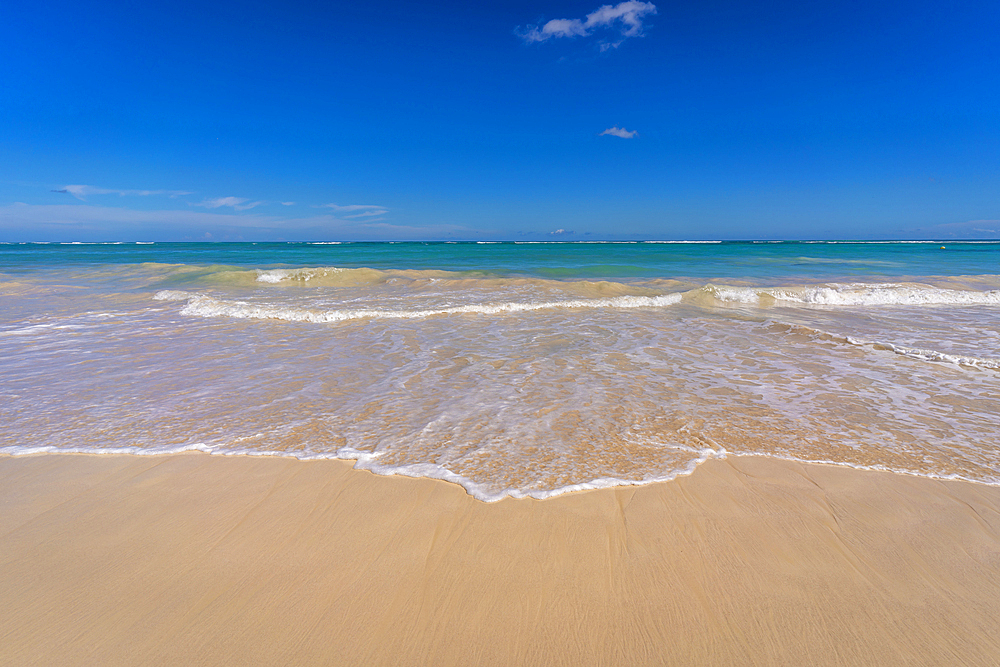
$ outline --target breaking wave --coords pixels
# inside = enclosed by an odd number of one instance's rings
[[[298,322],[327,323],[361,319],[418,319],[436,316],[463,314],[500,314],[554,309],[653,308],[664,307],[680,303],[682,294],[669,294],[655,297],[635,296],[625,296],[599,299],[583,299],[542,302],[508,302],[464,305],[442,308],[411,310],[375,309],[341,309],[323,310],[254,304],[241,301],[233,301],[180,291],[164,290],[153,296],[158,300],[188,300],[181,314],[208,317],[229,317],[249,319],[273,319]]]
[[[877,284],[854,283],[817,286],[777,287],[742,287],[707,285],[701,290],[704,294],[722,302],[731,302],[765,306],[780,303],[827,306],[899,306],[952,305],[967,306],[1000,305],[1000,290],[982,291],[949,289],[919,284],[897,284],[891,283]]]

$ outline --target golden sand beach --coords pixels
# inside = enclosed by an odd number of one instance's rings
[[[573,493],[542,501],[508,499],[491,505],[476,501],[455,485],[427,479],[376,476],[343,462],[185,454],[152,457],[61,455],[0,458],[0,663],[7,665],[796,665],[1000,665],[1000,487],[747,457],[712,460],[675,482]]]

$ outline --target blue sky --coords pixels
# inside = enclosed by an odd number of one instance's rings
[[[624,3],[529,1],[499,3],[339,2],[229,3],[44,2],[0,6],[0,240],[286,240],[496,238],[1000,238],[1000,2]]]

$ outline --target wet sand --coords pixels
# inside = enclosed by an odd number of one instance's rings
[[[931,664],[1000,664],[1000,488],[758,458],[709,461],[689,476],[669,483],[574,493],[543,501],[477,502],[457,486],[433,480],[375,476],[340,462],[186,454],[154,457],[57,455],[0,459],[0,663],[14,665],[356,665]]]

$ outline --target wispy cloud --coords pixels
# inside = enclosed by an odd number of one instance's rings
[[[387,211],[383,209],[375,209],[373,210],[368,210],[362,211],[351,215],[341,216],[345,219],[353,219],[377,216],[384,215]]]
[[[635,137],[638,135],[637,131],[629,131],[626,129],[615,126],[602,131],[599,136],[613,136],[625,139],[630,139]]]
[[[375,217],[349,220],[327,213],[304,218],[263,215],[257,213],[240,215],[224,210],[220,212],[185,209],[175,210],[141,210],[85,204],[42,205],[16,204],[0,205],[0,240],[179,240],[204,238],[238,240],[374,240],[435,239],[457,237],[476,238],[481,232],[463,226],[443,224],[413,226],[392,224]]]
[[[287,201],[289,202],[279,202],[284,206],[292,206],[296,205],[296,202],[292,201]]]
[[[340,205],[332,203],[328,203],[320,206],[324,208],[329,208],[338,213],[360,211],[368,210],[375,211],[379,211],[383,213],[388,212],[385,207],[377,205]]]
[[[628,37],[641,36],[643,29],[643,19],[649,15],[656,14],[656,6],[652,3],[632,0],[614,5],[603,5],[583,19],[553,19],[540,26],[536,25],[529,25],[525,28],[518,27],[515,32],[527,43],[543,42],[553,38],[565,38],[588,37],[600,30],[614,30],[617,36],[616,40],[600,42],[601,51],[617,47]]]
[[[81,201],[86,201],[86,197],[90,195],[103,195],[112,194],[120,196],[147,196],[162,195],[174,198],[179,196],[190,195],[192,192],[178,190],[150,190],[118,189],[104,188],[86,185],[76,184],[72,185],[66,185],[58,189],[54,189],[53,192],[70,194]]]
[[[322,208],[327,208],[331,209],[338,215],[339,219],[346,220],[356,220],[367,224],[383,219],[379,216],[387,215],[388,211],[386,207],[378,205],[361,205],[357,204],[347,205],[342,205],[330,203],[319,206]]]
[[[979,219],[960,222],[940,224],[927,229],[951,238],[966,238],[970,239],[993,238],[1000,238],[1000,220],[994,219]]]
[[[230,207],[237,211],[249,210],[265,203],[264,201],[256,201],[250,202],[249,199],[229,196],[212,199],[206,199],[201,202],[190,204],[193,206],[198,206],[213,209],[224,207]]]

